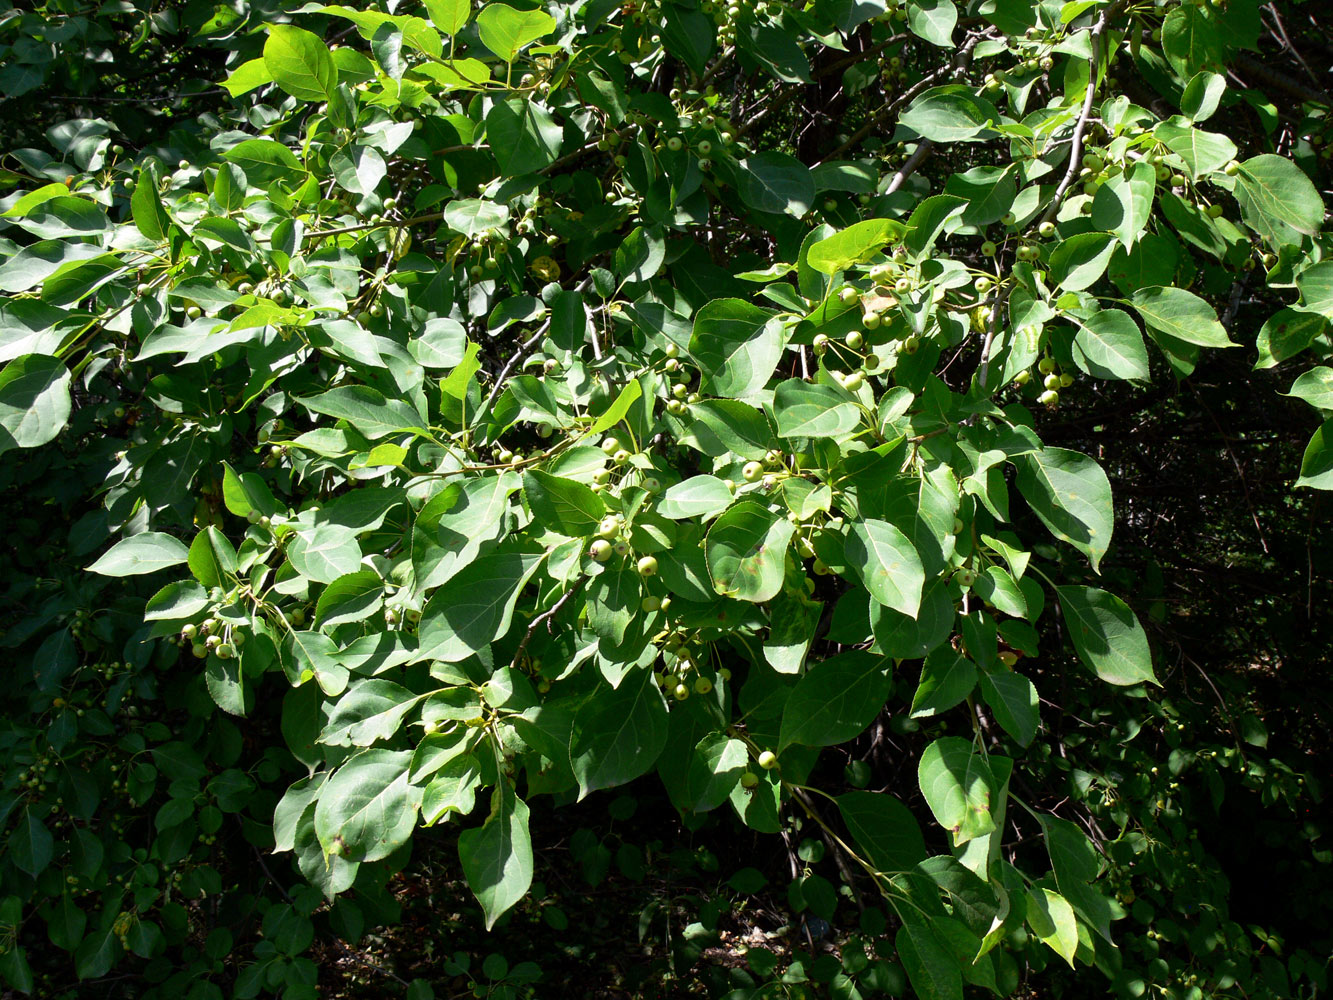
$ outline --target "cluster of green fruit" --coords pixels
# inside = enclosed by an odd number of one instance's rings
[[[1038,402],[1050,408],[1056,407],[1059,402],[1059,390],[1073,385],[1075,377],[1068,373],[1061,373],[1054,358],[1047,356],[1038,361],[1038,370],[1042,377],[1042,390],[1037,398]],[[1030,370],[1023,370],[1016,374],[1012,383],[1020,388],[1031,382],[1032,375]]]
[[[200,659],[206,658],[211,652],[222,660],[232,659],[246,640],[245,632],[215,617],[208,617],[198,624],[188,623],[181,628],[179,636],[181,641],[190,643],[192,655]]]
[[[597,563],[606,563],[615,556],[624,558],[632,555],[632,549],[625,531],[625,520],[620,513],[606,516],[599,524],[596,536],[588,546],[588,553]],[[653,555],[644,555],[635,560],[635,569],[641,577],[648,578],[655,576],[658,570],[658,561]]]

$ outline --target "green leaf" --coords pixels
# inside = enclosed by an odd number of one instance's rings
[[[263,58],[258,57],[249,60],[238,66],[221,84],[234,99],[256,88],[273,82],[272,74]]]
[[[323,633],[311,631],[291,631],[284,637],[281,652],[281,659],[289,680],[294,685],[301,684],[309,676],[313,676],[323,692],[331,697],[339,696],[346,688],[349,675],[348,669],[339,662],[339,650],[331,638]]]
[[[71,373],[57,357],[29,353],[13,359],[0,373],[0,454],[15,448],[35,448],[49,443],[62,431],[71,413],[70,385]]]
[[[1108,942],[1113,944],[1110,934],[1111,904],[1098,890],[1089,884],[1096,879],[1100,869],[1099,855],[1088,837],[1072,822],[1045,814],[1041,820],[1059,892],[1092,929]]]
[[[1304,373],[1296,379],[1287,395],[1301,399],[1317,409],[1324,410],[1333,410],[1333,368],[1326,366],[1319,366]]]
[[[443,212],[443,221],[451,229],[465,236],[472,238],[497,230],[507,224],[510,214],[508,206],[485,199],[473,198],[451,200]]]
[[[0,361],[9,361],[28,354],[45,355],[59,349],[64,334],[56,325],[67,316],[64,311],[50,306],[35,299],[0,299]]]
[[[467,22],[471,13],[471,0],[424,0],[424,4],[435,27],[445,34],[454,36]]]
[[[198,533],[190,546],[188,560],[191,571],[202,586],[210,588],[228,585],[236,572],[236,552],[219,530],[210,525]]]
[[[367,569],[353,572],[339,577],[330,583],[320,595],[316,608],[316,627],[324,628],[363,620],[382,609],[385,592],[385,582],[376,571]]]
[[[831,386],[808,383],[800,379],[791,379],[778,384],[774,397],[774,410],[779,435],[785,438],[839,437],[853,431],[861,423],[861,414],[856,404],[848,400],[845,393]]]
[[[538,470],[532,470],[524,474],[523,485],[524,493],[535,517],[554,530],[572,537],[582,537],[592,533],[606,513],[606,507],[596,493],[587,486],[576,481],[550,475]]]
[[[657,504],[657,512],[665,517],[677,520],[693,518],[705,520],[727,509],[733,500],[731,492],[722,480],[710,475],[698,475],[669,487],[662,495]]]
[[[815,270],[831,275],[868,260],[888,244],[901,240],[907,229],[901,222],[885,219],[870,219],[855,224],[829,237],[813,243],[807,250],[806,261]]]
[[[421,659],[435,659],[447,662],[458,662],[479,652],[508,630],[516,601],[520,592],[540,564],[543,556],[518,552],[496,551],[481,556],[438,589],[424,608],[419,628]]]
[[[1058,586],[1056,590],[1070,636],[1081,659],[1105,682],[1118,685],[1131,685],[1147,681],[1156,683],[1146,634],[1133,612],[1123,601],[1106,591],[1082,586]]]
[[[988,834],[996,828],[991,811],[996,804],[997,784],[985,759],[975,752],[970,741],[957,737],[944,737],[933,742],[923,753],[918,768],[919,786],[937,822],[952,835],[952,845],[957,847],[976,837]]]
[[[1001,220],[1014,206],[1017,187],[1015,178],[1016,172],[1014,165],[1004,166],[977,166],[965,172],[952,174],[945,185],[945,193],[966,199],[968,203],[962,217],[965,224],[978,226],[986,226]]]
[[[712,524],[705,539],[705,552],[709,574],[716,592],[742,601],[761,602],[770,600],[781,590],[788,546],[795,529],[787,518],[755,502],[746,500],[736,503]]]
[[[1006,671],[981,674],[981,687],[983,696],[1001,727],[1022,746],[1028,746],[1036,735],[1039,719],[1039,703],[1037,691],[1029,679],[1018,673]]]
[[[1163,54],[1181,79],[1189,79],[1200,70],[1222,60],[1222,46],[1213,12],[1189,6],[1172,8],[1163,20],[1161,42]]]
[[[808,167],[794,158],[782,153],[765,151],[752,155],[740,163],[741,172],[740,193],[742,200],[755,211],[770,213],[786,213],[798,219],[803,218],[812,208],[816,194],[814,181]]]
[[[926,41],[936,46],[948,49],[954,48],[952,36],[958,17],[957,10],[953,0],[911,0],[908,6],[908,26],[911,32]]]
[[[698,76],[702,76],[715,49],[717,38],[716,27],[710,18],[696,10],[690,10],[676,4],[671,4],[664,7],[665,18],[661,28],[663,45],[667,51],[681,60]]]
[[[379,150],[369,146],[354,145],[338,151],[330,158],[330,168],[341,187],[350,193],[364,195],[373,194],[387,173],[387,164]]]
[[[111,228],[110,219],[103,210],[92,202],[79,197],[58,197],[46,200],[15,221],[16,225],[41,239],[56,239],[72,237],[98,237]]]
[[[504,176],[517,176],[534,172],[550,165],[559,155],[564,132],[545,107],[536,101],[511,98],[493,106],[486,119],[487,134],[491,150],[497,161]],[[499,4],[484,9],[483,15]]]
[[[574,717],[569,746],[570,765],[578,782],[580,800],[593,791],[623,784],[646,773],[653,767],[666,744],[668,733],[668,715],[665,703],[651,670],[635,669],[618,687],[598,686],[594,697],[586,699]]]
[[[294,154],[284,145],[276,140],[255,138],[244,140],[225,152],[224,159],[237,164],[244,170],[251,184],[262,187],[279,180],[291,182],[304,175],[304,168]]]
[[[176,581],[166,585],[149,599],[145,607],[144,621],[184,621],[193,618],[208,608],[210,603],[208,595],[202,586],[193,581]]]
[[[1324,205],[1319,193],[1307,175],[1292,160],[1272,154],[1261,154],[1243,162],[1236,180],[1236,195],[1245,223],[1275,245],[1299,245],[1301,235],[1313,236],[1319,233],[1324,219]]]
[[[647,229],[639,225],[631,231],[614,254],[615,273],[622,282],[634,282],[645,281],[655,276],[665,260],[666,246],[661,229],[657,227]]]
[[[244,205],[248,187],[248,181],[242,168],[234,163],[225,162],[219,165],[213,186],[213,198],[219,209],[226,213],[239,211]],[[141,173],[141,184],[144,177]]]
[[[839,811],[855,841],[878,872],[890,874],[914,869],[916,865],[927,858],[927,850],[919,824],[909,809],[898,799],[884,792],[856,791],[838,796],[836,800]]]
[[[963,1000],[961,964],[931,928],[930,923],[913,916],[897,931],[895,945],[917,1000]]]
[[[421,789],[411,785],[407,779],[412,752],[370,749],[353,756],[340,766],[320,789],[314,816],[316,834],[326,856],[335,852],[348,861],[362,862],[377,861],[387,856],[408,840],[415,826],[421,799]]]
[[[1180,105],[1182,112],[1196,122],[1206,120],[1216,111],[1220,101],[1227,89],[1226,80],[1222,75],[1207,71],[1203,71],[1196,74],[1186,86],[1182,96]]]
[[[703,391],[713,395],[741,399],[759,392],[772,376],[785,346],[785,338],[781,328],[770,312],[740,299],[728,298],[710,301],[695,314],[689,352],[702,371]]]
[[[74,951],[83,937],[87,922],[86,914],[79,907],[71,895],[62,895],[59,902],[52,908],[47,920],[48,937],[55,946],[65,951]]]
[[[287,547],[288,560],[297,572],[314,582],[331,584],[339,578],[357,571],[360,565],[362,554],[353,529],[343,525],[324,522],[298,532]]]
[[[7,209],[0,213],[0,217],[5,219],[26,217],[30,213],[49,201],[68,196],[69,190],[63,183],[48,183],[21,196]]]
[[[317,35],[289,24],[271,24],[267,26],[268,37],[263,50],[264,62],[273,80],[282,90],[299,99],[309,101],[326,101],[336,92],[338,71],[329,48]]]
[[[1110,544],[1114,523],[1110,484],[1104,471],[1094,460],[1080,453],[1056,448],[1046,448],[1039,452],[1020,456],[1016,461],[1018,472],[1015,482],[1027,503],[1054,536],[1072,545],[1087,556],[1096,572]]]
[[[880,712],[891,688],[891,680],[884,657],[857,650],[849,650],[830,657],[810,667],[793,688],[783,710],[780,734],[780,749],[795,744],[814,747],[835,745],[854,738],[866,729]]]
[[[81,980],[92,979],[99,979],[109,973],[121,951],[118,938],[114,932],[116,911],[109,907],[104,910],[98,927],[86,936],[76,949],[75,956],[75,972]]]
[[[997,136],[994,126],[1000,123],[1001,115],[993,105],[962,87],[950,85],[929,90],[918,96],[905,113],[900,116],[899,123],[925,139],[942,143],[981,141]]]
[[[945,645],[937,648],[928,655],[923,663],[921,677],[914,695],[910,711],[913,718],[927,717],[939,714],[962,702],[974,689],[977,679],[977,669],[969,659],[959,654],[950,646]]]
[[[481,827],[465,830],[459,835],[458,848],[461,865],[469,887],[482,906],[486,930],[490,930],[498,919],[526,894],[532,882],[533,861],[528,808],[506,781],[502,780],[492,794],[490,813]]]
[[[504,4],[491,2],[478,14],[476,21],[482,43],[503,61],[512,63],[520,50],[525,46],[556,29],[556,20],[543,10],[517,10]]]
[[[1092,224],[1103,232],[1114,233],[1126,250],[1132,250],[1143,234],[1152,215],[1153,197],[1157,190],[1157,177],[1151,163],[1139,162],[1132,169],[1108,179],[1099,189],[1092,200]]]
[[[1326,490],[1333,490],[1333,419],[1325,422],[1313,435],[1303,455],[1300,476],[1294,485]]]
[[[1076,364],[1082,371],[1096,378],[1149,380],[1147,351],[1141,332],[1131,316],[1122,310],[1103,309],[1084,317],[1076,317],[1079,327],[1074,337],[1071,353]]]
[[[88,571],[107,576],[120,577],[145,574],[187,562],[190,551],[181,541],[165,533],[148,531],[128,537],[117,543],[92,565],[88,567]]]
[[[1065,291],[1081,291],[1094,285],[1104,274],[1117,245],[1112,235],[1108,233],[1089,232],[1076,235],[1060,243],[1051,255],[1050,264],[1051,277]]]
[[[8,858],[18,869],[35,878],[48,867],[54,857],[54,838],[41,819],[30,807],[26,807],[7,839]]]
[[[170,225],[170,221],[160,199],[157,180],[151,170],[145,169],[139,175],[131,200],[131,211],[136,226],[145,238],[155,243],[161,242],[165,237]]]
[[[748,403],[730,399],[707,399],[691,405],[690,412],[693,420],[681,436],[681,443],[694,447],[710,456],[740,459],[762,459],[769,449],[779,445],[774,431],[763,411]]]
[[[1173,118],[1156,126],[1153,133],[1167,148],[1181,158],[1189,175],[1197,179],[1222,170],[1237,154],[1237,146],[1226,136],[1197,128],[1192,123],[1180,118]]]
[[[1064,897],[1046,888],[1029,888],[1027,894],[1027,911],[1026,920],[1040,941],[1048,945],[1073,968],[1078,942],[1077,924],[1073,909]]]
[[[700,813],[709,811],[726,802],[748,765],[749,755],[745,743],[721,733],[710,733],[702,738],[693,748],[686,773],[685,800],[692,811]]]
[[[386,398],[375,389],[362,385],[349,385],[332,389],[317,396],[303,397],[296,401],[313,412],[345,420],[369,439],[374,440],[393,433],[408,432],[427,433],[422,420],[414,409],[403,400]]]
[[[435,588],[469,565],[485,547],[489,547],[503,530],[510,495],[521,486],[521,478],[513,472],[505,472],[497,476],[479,477],[457,485],[451,484],[430,500],[419,512],[412,534],[412,562],[416,588],[420,593]]]
[[[433,825],[452,814],[469,815],[475,807],[476,794],[482,786],[483,780],[479,764],[473,755],[466,754],[443,764],[424,789],[422,804],[422,819],[425,826]]]
[[[1328,326],[1328,321],[1322,313],[1303,311],[1284,306],[1265,321],[1256,339],[1256,349],[1258,356],[1255,366],[1256,370],[1271,368],[1289,358],[1299,355],[1313,344]]]
[[[597,418],[589,429],[589,434],[599,434],[614,426],[626,417],[634,403],[642,397],[642,386],[638,380],[634,379],[627,382],[618,394],[614,402],[601,414]]]
[[[797,40],[788,32],[772,24],[751,24],[737,37],[737,47],[760,63],[767,72],[777,79],[787,83],[800,83],[809,84],[813,82],[809,61]]]
[[[102,258],[106,256],[101,248],[95,245],[54,240],[43,240],[24,247],[0,265],[0,291],[13,292],[25,292],[64,270],[95,258]],[[44,297],[49,301],[49,294]]]
[[[920,557],[912,543],[902,531],[886,521],[868,519],[852,523],[846,538],[844,550],[848,566],[866,587],[877,602],[915,619],[919,608],[926,575]]]
[[[1319,313],[1327,319],[1333,320],[1333,261],[1322,261],[1305,268],[1296,277],[1296,283],[1301,295],[1301,309]]]
[[[418,335],[408,342],[408,351],[415,360],[425,368],[440,370],[453,368],[462,362],[468,345],[465,328],[459,322],[448,317],[437,316],[428,319]]]
[[[387,679],[373,678],[359,681],[351,685],[335,704],[319,737],[319,742],[331,746],[369,746],[378,741],[391,738],[399,731],[403,719],[425,695],[417,695],[401,685]]]

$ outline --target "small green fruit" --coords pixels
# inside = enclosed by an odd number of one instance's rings
[[[762,464],[756,461],[752,461],[745,464],[742,470],[742,474],[747,482],[754,482],[759,480],[763,474],[763,468]]]
[[[778,767],[778,760],[777,755],[770,750],[761,751],[757,763],[763,768],[767,770],[772,770]]]
[[[596,539],[589,547],[589,553],[596,561],[604,563],[610,559],[614,550],[612,544],[608,541],[604,539]]]

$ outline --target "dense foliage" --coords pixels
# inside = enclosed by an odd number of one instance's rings
[[[503,940],[517,920],[567,928],[542,869],[567,815],[609,801],[610,826],[580,825],[562,845],[594,893],[613,867],[639,895],[640,940],[663,913],[670,959],[645,966],[685,994],[962,997],[965,993],[1283,998],[1327,989],[1329,854],[1319,810],[1329,632],[1321,492],[1333,488],[1333,266],[1325,220],[1327,97],[1301,51],[1330,54],[1313,4],[890,0],[618,3],[146,4],[85,8],[70,0],[0,14],[5,159],[0,167],[0,485],[9,533],[2,643],[10,653],[0,865],[0,978],[24,994],[201,998],[320,995],[323,960],[411,917],[402,888],[416,865],[439,873],[427,920],[451,926],[440,955],[379,979],[379,992],[541,995],[542,961]],[[709,966],[703,949],[763,891],[788,912],[789,933]],[[692,883],[691,901],[649,899],[648,871]]]

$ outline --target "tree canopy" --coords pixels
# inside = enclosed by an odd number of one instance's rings
[[[13,652],[0,862],[1,975],[14,990],[52,996],[129,970],[140,996],[320,996],[313,942],[351,941],[402,916],[392,880],[440,843],[472,925],[501,935],[544,892],[542,827],[618,788],[685,830],[760,837],[791,875],[783,901],[801,934],[780,967],[762,958],[705,980],[713,996],[1015,995],[1310,996],[1326,988],[1327,914],[1282,941],[1284,921],[1225,880],[1240,842],[1213,829],[1238,800],[1255,806],[1291,890],[1329,883],[1319,803],[1328,640],[1325,492],[1333,487],[1333,239],[1326,225],[1328,24],[1314,3],[881,0],[303,4],[48,4],[0,12],[0,122],[0,484],[12,528],[1,644]],[[400,983],[417,1000],[454,979],[515,996],[541,973],[502,961],[481,976],[457,955]]]

